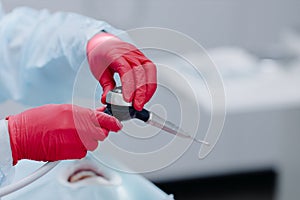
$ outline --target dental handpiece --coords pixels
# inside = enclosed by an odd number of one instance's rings
[[[115,117],[119,120],[122,121],[126,121],[135,118],[144,121],[144,122],[161,129],[169,133],[179,136],[179,137],[192,139],[194,141],[202,144],[209,145],[209,143],[205,141],[194,138],[173,123],[162,118],[156,114],[152,112],[145,109],[143,109],[140,111],[135,110],[131,103],[126,102],[123,98],[122,93],[122,89],[120,86],[108,92],[106,99],[107,106],[104,112]]]

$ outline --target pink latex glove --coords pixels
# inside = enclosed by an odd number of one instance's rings
[[[136,110],[142,110],[143,106],[151,99],[157,87],[156,67],[145,55],[134,46],[119,39],[113,35],[106,33],[96,34],[88,43],[87,48],[87,55],[90,68],[94,76],[100,83],[103,89],[103,93],[101,99],[102,103],[106,104],[106,94],[116,86],[116,84],[113,78],[113,74],[116,72],[120,75],[122,86],[124,100],[128,102],[133,102],[133,105]]]
[[[57,105],[51,104],[27,110],[19,114],[7,117],[13,161],[14,166],[20,159],[30,159],[40,161],[52,161],[70,159],[78,159],[84,157],[86,154],[87,150],[93,150],[97,147],[99,139],[102,142],[108,135],[109,131],[117,132],[121,129],[122,125],[116,118],[101,112],[68,104]]]

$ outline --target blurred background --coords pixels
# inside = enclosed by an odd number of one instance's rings
[[[71,11],[105,21],[118,28],[125,30],[142,27],[158,27],[169,28],[183,33],[191,37],[204,47],[218,67],[224,82],[226,98],[226,110],[227,114],[223,132],[219,141],[215,148],[209,156],[203,160],[196,159],[200,147],[194,143],[183,156],[170,166],[156,172],[143,174],[167,193],[174,194],[175,198],[188,200],[199,199],[205,200],[228,199],[251,199],[262,200],[273,199],[288,200],[297,199],[300,195],[300,161],[299,156],[300,148],[298,144],[300,140],[300,37],[300,2],[296,0],[267,0],[263,1],[255,0],[250,1],[234,0],[168,0],[162,1],[116,0],[112,1],[104,0],[66,0],[62,1],[54,0],[50,1],[42,0],[3,0],[3,6],[7,13],[18,6],[27,6],[39,9],[48,9],[52,11]],[[0,106],[3,116],[19,110],[23,107],[12,102],[7,102]],[[205,113],[209,109],[206,102],[200,100],[204,118],[210,115]],[[171,65],[177,65],[168,58]]]

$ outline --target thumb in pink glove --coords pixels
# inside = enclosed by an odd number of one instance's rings
[[[106,94],[116,86],[116,84],[113,78],[114,73],[117,72],[120,76],[122,84],[123,96],[124,100],[128,102],[133,102],[133,105],[136,110],[142,110],[143,106],[151,99],[157,87],[157,78],[155,65],[140,51],[134,46],[119,39],[111,34],[105,33],[95,35],[88,43],[87,48],[87,56],[91,71],[95,77],[100,83],[103,89],[103,94],[101,100],[104,105],[106,102]]]
[[[16,115],[7,117],[14,166],[20,159],[30,159],[40,161],[52,161],[68,159],[78,159],[84,157],[86,154],[87,150],[93,150],[97,147],[99,139],[101,142],[108,136],[108,132],[112,131],[116,132],[120,130],[122,126],[120,122],[115,118],[104,113],[88,109],[73,105],[65,104],[61,105],[47,105],[31,109]]]

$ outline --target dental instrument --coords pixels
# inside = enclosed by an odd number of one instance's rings
[[[196,139],[177,126],[173,123],[164,119],[151,111],[144,109],[140,111],[135,110],[131,103],[124,100],[122,94],[122,87],[118,86],[112,90],[107,93],[106,100],[107,105],[104,112],[115,117],[121,121],[126,121],[135,118],[145,122],[146,123],[161,129],[171,134],[179,136],[179,137],[191,139],[196,142],[202,144],[209,145],[209,143],[205,141]]]

